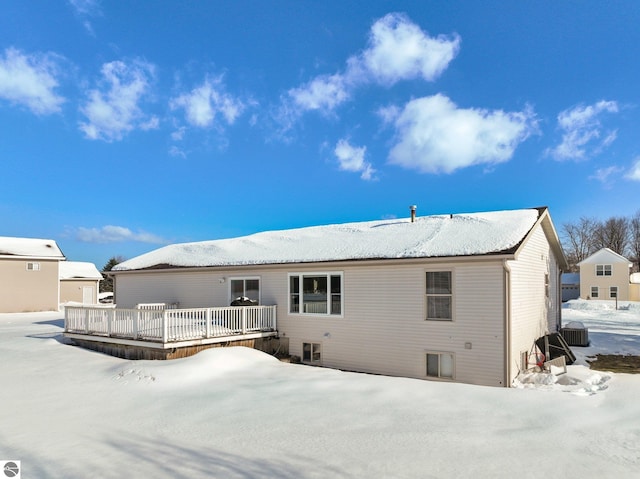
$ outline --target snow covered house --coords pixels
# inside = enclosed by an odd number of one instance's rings
[[[229,305],[236,297],[247,297],[262,305],[274,305],[277,309],[277,333],[288,341],[289,351],[306,363],[354,371],[495,386],[509,386],[521,367],[526,367],[528,355],[536,338],[559,329],[561,320],[561,272],[568,266],[547,208],[528,209],[396,219],[265,232],[238,238],[170,245],[129,260],[113,268],[117,308],[133,308],[141,303],[178,303],[180,308],[200,308]]]
[[[579,263],[580,273],[580,297],[584,299],[613,300],[626,301],[630,300],[630,270],[632,263],[627,259],[619,254],[608,248],[602,248]]]
[[[7,237],[0,237],[0,312],[56,311],[59,307],[59,266],[66,258],[54,240],[42,239]]]
[[[59,274],[60,282],[60,303],[66,303],[70,302],[74,303],[93,304],[98,304],[99,282],[103,279],[102,275],[93,263],[87,262],[79,262],[65,261],[60,264],[60,270]]]

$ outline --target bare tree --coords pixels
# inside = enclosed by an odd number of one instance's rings
[[[603,248],[608,248],[621,255],[625,255],[627,247],[629,243],[629,220],[624,217],[612,217],[603,222],[598,223],[593,233],[593,245],[596,250]]]
[[[572,271],[577,271],[577,264],[583,260],[595,251],[593,244],[593,234],[598,225],[597,221],[591,218],[581,217],[577,224],[571,223],[567,223],[563,224],[563,246]]]
[[[638,210],[629,222],[629,248],[630,256],[634,264],[634,271],[640,271],[640,210]]]

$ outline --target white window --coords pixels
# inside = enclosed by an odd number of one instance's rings
[[[232,301],[236,299],[245,297],[259,304],[260,302],[260,279],[257,277],[247,277],[243,278],[230,278],[230,300]]]
[[[321,343],[308,343],[304,342],[302,350],[302,361],[306,363],[320,363],[322,359],[321,350]]]
[[[343,276],[341,272],[331,272],[327,273],[311,273],[289,274],[289,312],[296,314],[331,315],[341,316],[343,309]]]
[[[40,263],[36,262],[27,262],[26,266],[26,270],[29,271],[40,271]]]
[[[611,276],[612,274],[612,265],[610,264],[598,264],[600,265],[596,265],[596,275],[599,276]]]
[[[453,320],[452,307],[453,294],[452,287],[452,275],[451,271],[426,272],[426,320]]]
[[[591,298],[598,298],[599,296],[599,291],[598,287],[591,287]]]
[[[427,377],[432,377],[453,379],[454,375],[454,361],[452,353],[426,353],[426,373]]]
[[[610,298],[617,298],[618,296],[618,287],[616,286],[611,286],[610,289],[609,294],[610,292]]]

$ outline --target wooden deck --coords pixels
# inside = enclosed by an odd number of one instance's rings
[[[91,342],[128,346],[137,346],[154,349],[169,349],[213,345],[219,343],[252,340],[277,336],[276,321],[276,305],[272,306],[251,306],[175,309],[149,308],[127,309],[96,307],[65,307],[65,337],[84,343]]]

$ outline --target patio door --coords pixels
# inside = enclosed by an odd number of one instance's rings
[[[232,278],[230,281],[230,301],[240,298],[246,297],[260,305],[260,279],[257,277],[246,277],[244,278]]]

